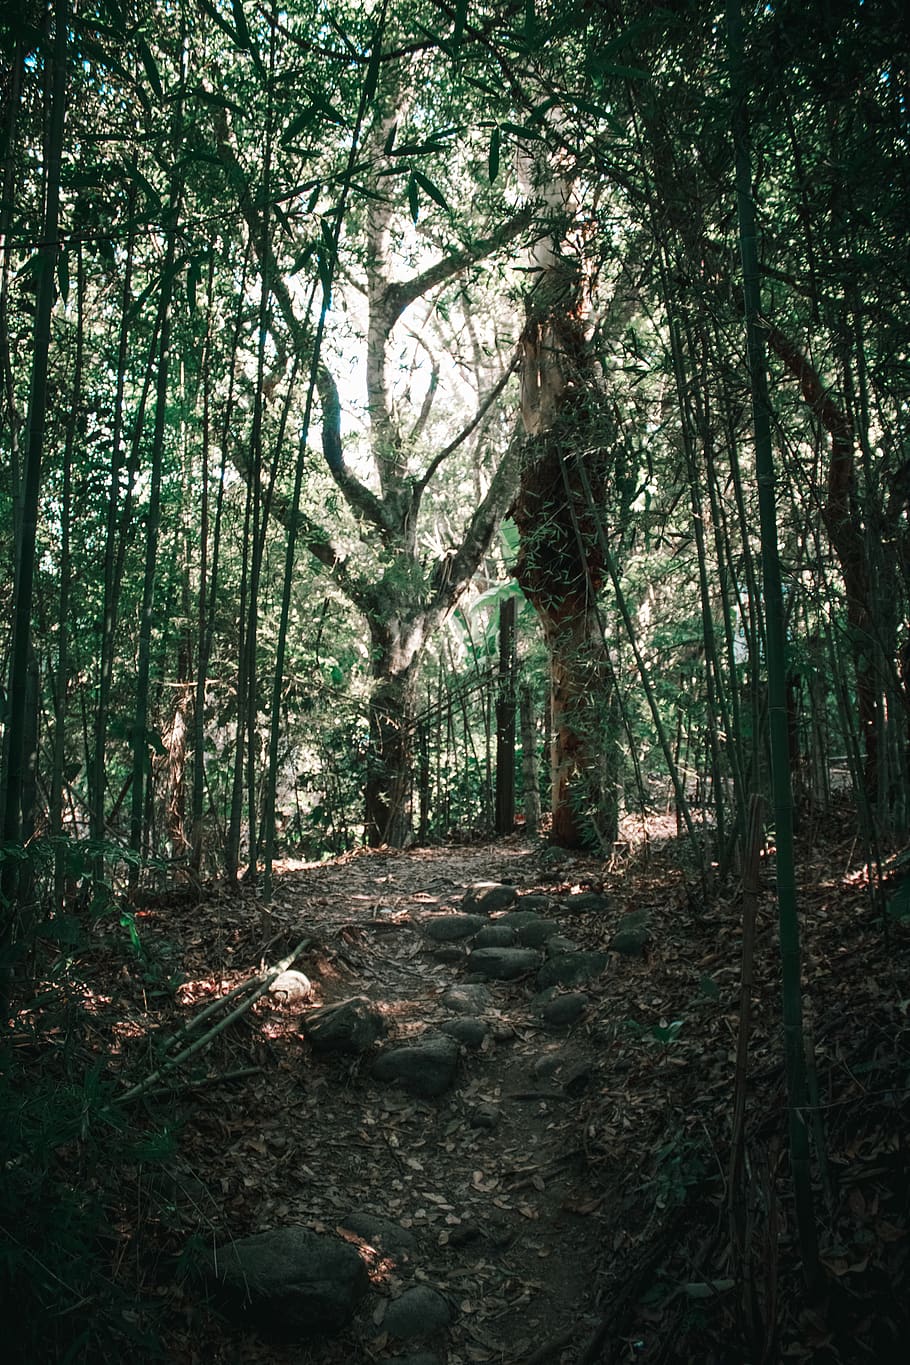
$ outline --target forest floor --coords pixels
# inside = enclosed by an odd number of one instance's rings
[[[134,1338],[153,1327],[172,1365],[326,1365],[393,1360],[452,1365],[589,1365],[594,1361],[711,1362],[902,1360],[909,1327],[907,1120],[910,1116],[910,928],[874,907],[854,835],[846,821],[804,837],[800,852],[806,1021],[812,1056],[816,1215],[826,1289],[809,1307],[804,1299],[786,1158],[787,1132],[773,871],[763,864],[758,893],[747,1075],[736,1076],[743,937],[743,894],[707,892],[670,838],[626,850],[610,864],[516,837],[491,843],[350,854],[322,865],[283,864],[268,908],[253,889],[173,893],[148,902],[134,917],[131,959],[121,937],[100,934],[77,964],[83,1025],[75,1046],[100,1059],[122,1090],[160,1066],[160,1040],[309,936],[295,966],[313,983],[310,998],[292,1003],[267,993],[211,1041],[180,1075],[123,1107],[134,1126],[148,1126],[147,1157],[87,1175],[107,1209],[113,1276],[135,1305]],[[548,900],[545,912],[579,948],[608,954],[577,1023],[560,1029],[543,1021],[535,975],[487,983],[484,1042],[462,1052],[454,1085],[437,1098],[420,1099],[375,1078],[368,1060],[317,1056],[301,1034],[302,1019],[316,1007],[364,995],[386,1019],[386,1042],[407,1042],[453,1018],[442,1002],[447,989],[472,978],[464,946],[431,941],[420,927],[429,915],[456,910],[469,886],[491,880]],[[351,1213],[391,1219],[411,1246],[388,1255],[357,1243],[370,1262],[372,1291],[348,1329],[313,1344],[282,1344],[218,1314],[188,1269],[200,1252],[259,1231],[294,1225],[341,1237]],[[389,1303],[420,1282],[440,1292],[451,1307],[451,1324],[427,1340],[400,1340],[384,1327]],[[648,940],[640,956],[612,950],[620,920],[638,912]],[[729,1176],[737,1086],[745,1104],[742,1179]],[[77,1143],[57,1155],[85,1180]]]

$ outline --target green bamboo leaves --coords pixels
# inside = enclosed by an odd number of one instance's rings
[[[428,197],[446,212],[450,212],[450,207],[442,191],[424,173],[415,169],[410,173],[407,184],[407,197],[411,218],[416,223],[419,217],[420,203],[418,191],[422,190]]]

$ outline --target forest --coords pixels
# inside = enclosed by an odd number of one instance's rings
[[[381,1362],[420,1365],[904,1360],[910,1272],[910,21],[900,0],[502,0],[9,0],[0,7],[0,1142],[0,1312],[15,1362]]]

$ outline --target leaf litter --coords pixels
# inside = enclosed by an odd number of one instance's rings
[[[552,862],[521,836],[486,844],[358,854],[282,872],[267,909],[249,886],[152,899],[135,915],[143,957],[127,958],[122,941],[100,931],[79,962],[80,991],[93,1002],[70,1046],[103,1063],[126,1094],[161,1067],[161,1043],[309,939],[294,965],[313,985],[309,1001],[283,1002],[264,993],[178,1072],[167,1073],[129,1109],[132,1120],[169,1133],[169,1156],[98,1174],[116,1233],[115,1275],[154,1322],[168,1362],[336,1364],[393,1359],[403,1348],[382,1334],[383,1303],[417,1282],[430,1284],[458,1306],[445,1340],[431,1343],[440,1361],[531,1365],[616,1361],[853,1360],[856,1339],[866,1339],[880,1360],[897,1359],[908,1330],[908,1194],[906,1137],[910,1112],[910,929],[877,912],[848,827],[833,824],[802,851],[801,909],[819,1236],[827,1289],[818,1305],[804,1303],[789,1187],[772,859],[765,859],[757,915],[740,1232],[732,1231],[729,1178],[742,932],[740,893],[706,893],[685,874],[675,842],[655,843],[617,868],[581,855]],[[470,884],[491,879],[553,898],[547,913],[583,949],[606,949],[623,915],[646,913],[649,945],[640,957],[610,953],[607,971],[586,990],[590,1006],[571,1031],[548,1032],[533,1007],[534,980],[490,983],[492,1031],[483,1049],[463,1055],[455,1088],[431,1102],[376,1084],[364,1059],[318,1059],[300,1036],[300,1016],[309,1008],[363,994],[383,1013],[389,1040],[403,1043],[448,1019],[439,997],[464,975],[464,960],[440,961],[416,927],[423,914],[456,908]],[[353,1208],[381,1214],[417,1236],[417,1250],[397,1259],[369,1251],[374,1293],[360,1318],[340,1337],[291,1348],[267,1342],[220,1319],[185,1273],[190,1249],[290,1223],[333,1234]],[[549,1054],[571,1054],[577,1088],[534,1070]],[[575,911],[573,895],[604,891],[609,909]],[[499,1114],[494,1128],[471,1126],[477,1106]]]

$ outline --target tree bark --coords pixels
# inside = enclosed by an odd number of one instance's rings
[[[776,326],[765,324],[768,343],[798,383],[803,398],[828,435],[831,443],[825,497],[821,510],[827,536],[840,564],[845,590],[850,649],[854,670],[858,720],[864,763],[864,784],[867,798],[874,804],[878,798],[878,729],[876,717],[880,687],[876,645],[878,614],[873,603],[872,579],[862,523],[855,496],[855,440],[851,422],[835,401],[806,354]],[[891,642],[891,657],[896,656],[896,642]]]
[[[520,719],[522,754],[523,806],[526,834],[536,836],[539,829],[541,807],[539,789],[537,740],[535,728],[533,697],[529,684],[522,684],[520,691]]]
[[[499,672],[496,711],[497,730],[496,757],[496,810],[495,827],[498,834],[510,834],[514,828],[515,814],[515,742],[516,734],[515,657],[516,600],[514,596],[501,601],[499,612]]]
[[[410,834],[409,789],[415,730],[418,672],[428,634],[422,618],[406,624],[390,614],[390,618],[371,621],[372,663],[372,686],[368,704],[370,741],[365,789],[365,838],[370,846],[402,847]]]
[[[67,36],[69,17],[68,0],[57,0],[53,13],[54,35],[50,63],[48,126],[46,149],[45,201],[39,257],[27,439],[21,494],[18,509],[15,562],[15,582],[3,779],[0,785],[3,842],[16,845],[32,820],[32,780],[37,754],[30,741],[30,676],[32,649],[32,607],[36,565],[36,540],[49,395],[48,374],[58,246],[61,167],[67,93]],[[6,956],[14,936],[14,902],[19,891],[17,859],[7,857],[0,872],[0,1026],[6,1023],[10,966]]]
[[[582,847],[597,838],[610,843],[616,838],[617,815],[613,775],[603,770],[611,764],[612,747],[603,743],[603,716],[609,709],[610,675],[596,603],[605,570],[592,503],[604,505],[607,478],[606,423],[587,332],[586,315],[590,282],[585,275],[584,244],[571,229],[577,199],[572,179],[559,168],[529,160],[522,170],[529,188],[535,187],[552,235],[537,242],[529,253],[536,282],[528,303],[528,319],[521,339],[522,425],[527,435],[519,493],[512,511],[521,539],[515,577],[539,615],[550,658],[551,708],[551,839],[567,847]]]
[[[582,433],[586,420],[577,403],[563,406],[546,435],[533,442],[523,470],[521,489],[512,511],[522,539],[515,575],[539,616],[549,654],[551,699],[551,740],[550,747],[552,840],[573,849],[591,843],[596,836],[609,844],[615,839],[618,813],[610,793],[615,775],[604,771],[609,751],[603,740],[604,716],[609,707],[610,677],[598,618],[596,596],[602,584],[604,565],[585,489],[572,462],[585,458],[588,483],[596,496],[604,494],[605,462],[586,454],[570,454],[589,446]]]

